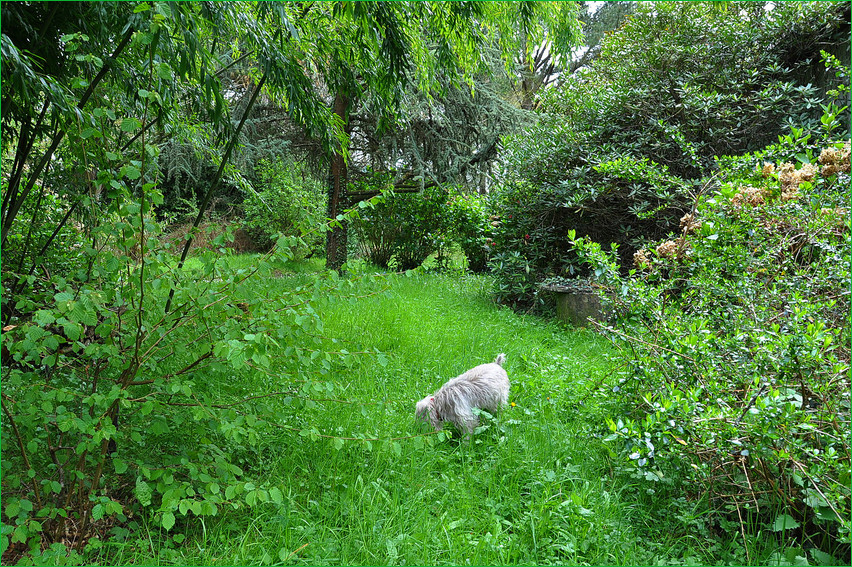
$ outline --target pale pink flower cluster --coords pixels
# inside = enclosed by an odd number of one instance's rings
[[[684,234],[691,234],[695,232],[701,228],[702,224],[700,220],[695,219],[693,214],[687,212],[680,220],[680,228]]]
[[[823,149],[819,158],[819,163],[823,165],[820,173],[824,176],[829,176],[839,172],[850,173],[850,142],[847,141],[841,150],[830,148]]]
[[[745,204],[756,206],[764,204],[769,198],[770,194],[768,190],[761,188],[747,186],[740,188],[739,192],[735,194],[731,201],[733,205],[738,206]]]

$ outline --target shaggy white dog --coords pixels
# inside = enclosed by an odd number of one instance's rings
[[[502,352],[496,358],[494,362],[477,366],[448,381],[434,394],[427,396],[416,404],[416,418],[429,423],[437,430],[441,429],[444,422],[450,422],[470,436],[479,423],[478,417],[473,413],[472,408],[477,408],[493,412],[499,410],[507,403],[510,385],[506,371],[501,367],[506,357]]]

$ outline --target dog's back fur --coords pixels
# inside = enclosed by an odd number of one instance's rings
[[[510,386],[508,376],[502,365],[506,360],[505,354],[501,353],[496,358],[494,362],[480,365],[445,383],[434,395],[426,397],[417,404],[416,412],[417,418],[428,419],[436,430],[441,428],[443,422],[450,421],[470,435],[478,424],[478,417],[471,411],[473,407],[493,412],[502,408],[508,401]]]

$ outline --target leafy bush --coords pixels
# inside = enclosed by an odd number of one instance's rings
[[[245,228],[258,247],[263,250],[271,249],[279,235],[292,236],[303,236],[309,252],[321,250],[324,233],[318,230],[324,222],[326,211],[327,193],[321,182],[316,179],[302,162],[278,158],[273,160],[262,160],[256,172],[260,181],[254,192],[246,196],[242,204],[245,214]]]
[[[111,188],[109,205],[100,213],[101,223],[92,228],[101,246],[80,251],[93,268],[85,279],[39,274],[37,283],[46,293],[3,294],[5,311],[13,314],[2,336],[3,363],[2,470],[3,488],[2,553],[35,551],[70,537],[77,551],[98,538],[124,538],[147,520],[168,531],[193,517],[217,515],[223,507],[283,506],[283,489],[257,469],[257,456],[264,434],[283,428],[310,436],[311,426],[290,410],[321,391],[326,396],[335,389],[327,377],[337,365],[352,363],[353,354],[324,352],[320,303],[341,284],[333,272],[305,287],[258,294],[248,277],[255,274],[270,276],[272,265],[262,258],[248,270],[232,267],[221,235],[215,251],[201,251],[180,270],[158,225],[143,213],[162,198],[152,184],[144,184],[141,203],[117,178],[103,180]],[[276,257],[288,259],[299,241],[283,238],[278,241]]]
[[[834,133],[820,121],[824,96],[809,84],[820,41],[840,35],[839,3],[776,3],[770,13],[760,5],[734,3],[723,9],[704,3],[669,2],[640,5],[623,26],[603,41],[600,55],[590,65],[565,78],[561,85],[542,92],[540,122],[507,142],[507,173],[499,190],[502,226],[497,238],[498,296],[525,306],[534,301],[535,281],[580,272],[566,237],[569,230],[597,242],[619,244],[619,258],[623,272],[631,267],[633,254],[645,244],[677,229],[679,219],[689,210],[697,180],[716,167],[713,157],[760,150],[794,125],[817,143],[821,135],[847,136],[846,109],[835,107]]]
[[[484,196],[467,192],[460,188],[446,188],[434,186],[415,193],[386,193],[383,202],[367,210],[363,210],[353,224],[362,255],[378,266],[388,268],[392,263],[397,269],[404,270],[418,267],[433,253],[444,254],[454,242],[460,246],[468,260],[468,267],[471,271],[480,272],[487,269],[494,228],[492,224],[498,224],[489,211],[489,200]]]
[[[362,253],[373,264],[385,268],[393,265],[401,271],[418,267],[432,254],[446,249],[456,237],[465,250],[481,265],[483,253],[477,247],[485,244],[487,219],[483,202],[479,198],[433,185],[415,193],[386,193],[384,201],[372,208],[363,210],[353,224]]]
[[[558,276],[587,277],[589,270],[578,260],[567,234],[572,231],[594,241],[619,244],[622,266],[628,266],[632,261],[632,253],[646,241],[663,235],[675,224],[687,206],[686,196],[691,184],[669,174],[667,168],[646,160],[621,156],[611,160],[589,164],[588,168],[573,169],[558,187],[546,189],[529,182],[511,182],[501,188],[499,199],[501,214],[499,227],[495,232],[491,267],[496,276],[498,301],[509,302],[519,305],[531,305],[538,282]]]
[[[844,37],[840,3],[778,3],[768,12],[760,5],[736,4],[721,10],[706,3],[670,2],[638,6],[625,25],[604,39],[600,56],[557,88],[545,91],[542,102],[545,115],[542,124],[529,133],[548,133],[544,136],[521,136],[513,149],[518,155],[515,163],[524,178],[556,184],[567,165],[579,165],[614,148],[664,165],[678,177],[696,178],[713,165],[713,157],[760,150],[793,124],[811,133],[819,131],[823,97],[812,85],[820,57],[819,42]]]
[[[494,227],[492,223],[497,224],[495,216],[491,215],[489,200],[484,196],[455,189],[448,202],[448,213],[452,220],[452,240],[459,244],[468,261],[468,269],[476,273],[487,271],[491,250],[491,245]]]
[[[616,325],[603,330],[616,342],[629,344],[629,366],[613,391],[621,409],[608,420],[612,445],[622,457],[621,470],[650,485],[674,483],[693,497],[706,496],[714,507],[716,524],[732,533],[753,534],[762,529],[797,537],[803,545],[848,561],[850,537],[850,408],[849,289],[850,283],[849,142],[829,145],[808,160],[807,135],[797,140],[789,139],[758,153],[719,160],[720,171],[694,203],[693,215],[684,217],[680,231],[636,254],[637,269],[623,277],[612,257],[593,247],[580,246],[583,256],[611,283],[621,315]],[[767,156],[799,155],[804,161],[789,163],[766,161]]]

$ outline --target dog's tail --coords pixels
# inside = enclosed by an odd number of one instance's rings
[[[499,365],[502,366],[505,361],[506,357],[505,353],[501,353],[495,358],[494,363]]]

